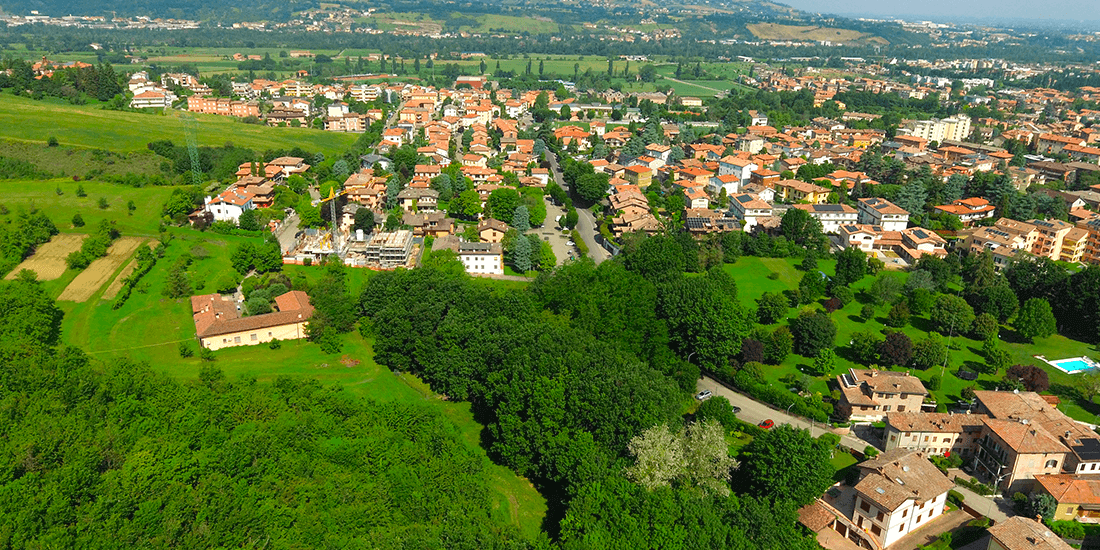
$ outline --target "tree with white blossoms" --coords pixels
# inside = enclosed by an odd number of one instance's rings
[[[654,426],[631,440],[627,447],[637,462],[625,470],[628,478],[649,490],[675,483],[696,487],[704,493],[711,492],[725,496],[729,494],[730,470],[737,467],[737,462],[729,456],[722,425],[714,420],[688,424],[686,428],[676,431],[665,425]]]

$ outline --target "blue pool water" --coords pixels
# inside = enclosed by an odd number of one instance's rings
[[[1069,359],[1071,360],[1054,361],[1052,363],[1062,370],[1068,373],[1074,373],[1092,368],[1088,363],[1080,359]]]

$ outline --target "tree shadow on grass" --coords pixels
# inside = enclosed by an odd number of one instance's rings
[[[910,319],[910,324],[915,328],[924,332],[929,333],[933,332],[934,328],[933,323],[928,319],[923,317],[913,316]]]
[[[1094,401],[1083,397],[1078,389],[1069,384],[1051,384],[1050,391],[1062,399],[1071,401],[1089,413],[1095,415],[1100,416],[1100,405]]]
[[[1032,344],[1033,342],[1025,338],[1016,330],[1000,327],[998,334],[1001,340],[1008,343],[1019,344]]]
[[[865,323],[865,322],[863,318],[857,314],[851,314],[846,317],[851,321],[859,324]]]

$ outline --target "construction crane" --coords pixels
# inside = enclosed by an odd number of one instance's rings
[[[347,194],[347,190],[336,191],[336,187],[331,187],[329,197],[320,199],[318,206],[322,205],[326,202],[328,202],[330,209],[332,227],[331,231],[333,246],[333,252],[336,253],[340,250],[336,211],[336,199],[341,196]]]

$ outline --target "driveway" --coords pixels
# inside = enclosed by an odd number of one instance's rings
[[[789,424],[795,427],[806,429],[810,429],[813,436],[817,437],[827,432],[834,433],[830,427],[825,427],[820,423],[810,421],[788,414],[784,411],[774,408],[770,405],[753,400],[749,397],[728,388],[712,378],[704,375],[697,383],[697,391],[710,390],[714,395],[726,398],[733,405],[741,408],[741,412],[737,414],[738,418],[746,422],[757,424],[766,419],[771,419],[777,424]],[[841,444],[847,447],[860,452],[871,443],[853,434],[841,435]]]

